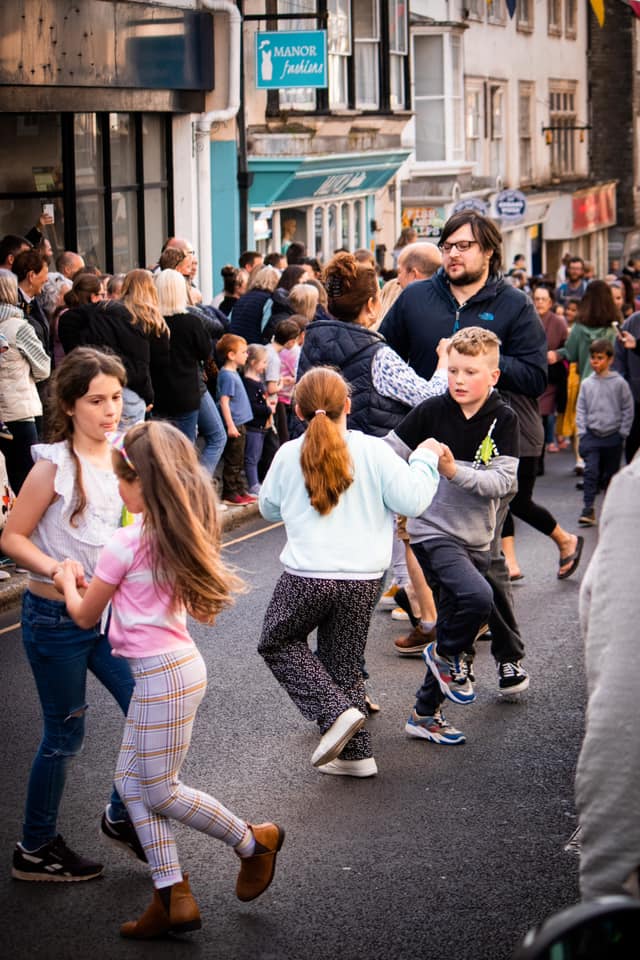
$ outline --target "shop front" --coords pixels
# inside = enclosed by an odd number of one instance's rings
[[[555,272],[559,267],[563,254],[567,251],[593,263],[596,276],[605,276],[609,268],[609,230],[616,225],[616,180],[557,196],[552,202],[544,226],[544,236],[546,272]]]
[[[172,6],[90,0],[73,6],[62,0],[20,0],[0,7],[0,234],[25,234],[38,220],[44,209],[53,210],[54,222],[45,229],[55,253],[63,249],[77,250],[87,261],[111,273],[155,263],[164,238],[174,231],[175,150],[191,149],[191,126],[176,123],[176,118],[204,110],[205,93],[213,88],[213,20],[209,13]],[[189,139],[186,149],[177,142],[181,136]]]
[[[275,249],[285,253],[290,243],[295,240],[305,244],[309,255],[317,257],[326,263],[337,249],[371,248],[373,235],[376,229],[376,202],[408,156],[408,151],[388,151],[325,157],[251,157],[248,166],[254,178],[250,189],[251,233],[249,243],[264,253]]]

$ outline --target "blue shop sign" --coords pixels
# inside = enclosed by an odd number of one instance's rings
[[[302,87],[326,88],[328,84],[327,75],[327,36],[324,30],[310,31],[280,31],[258,32],[256,36],[256,86],[261,89],[272,89]]]
[[[495,202],[495,207],[497,215],[503,220],[514,220],[521,219],[525,214],[527,207],[527,201],[526,197],[521,191],[515,190],[503,190],[497,196]]]

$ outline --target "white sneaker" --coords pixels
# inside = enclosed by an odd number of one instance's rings
[[[374,757],[355,760],[344,760],[337,758],[319,767],[319,772],[335,775],[344,776],[350,776],[360,778],[375,776],[378,771],[377,765]]]
[[[339,755],[345,745],[362,726],[367,718],[357,708],[347,708],[337,719],[323,735],[318,746],[312,756],[312,765],[316,767],[326,764]]]
[[[400,607],[395,606],[391,613],[391,619],[395,621],[399,621],[408,622],[410,618],[407,612]]]
[[[397,585],[393,584],[387,591],[383,593],[378,602],[378,608],[385,609],[391,610],[396,606],[394,598],[399,588]]]

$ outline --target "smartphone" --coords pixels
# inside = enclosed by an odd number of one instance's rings
[[[612,324],[615,330],[617,338],[624,341],[625,337],[624,332],[621,331],[619,321],[613,321]]]
[[[55,210],[54,203],[42,201],[41,203],[42,213],[47,216],[51,217],[53,222],[55,215]]]

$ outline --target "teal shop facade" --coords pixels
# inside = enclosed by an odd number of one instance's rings
[[[309,254],[327,262],[335,250],[341,247],[350,249],[367,248],[375,252],[377,227],[376,198],[392,182],[409,153],[403,150],[392,150],[319,156],[254,156],[248,159],[252,180],[249,195],[250,214],[249,245],[263,252],[274,250],[284,252],[293,240],[305,243]]]

